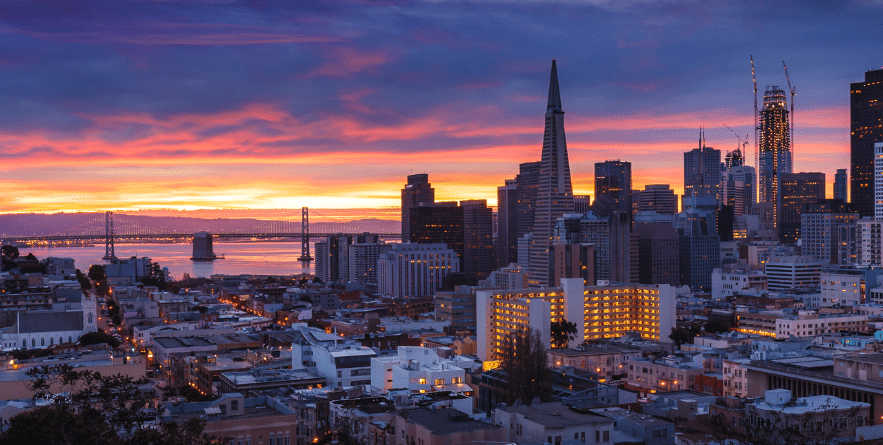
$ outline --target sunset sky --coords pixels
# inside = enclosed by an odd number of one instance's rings
[[[296,212],[263,212],[255,209],[296,209],[307,205],[322,215],[397,217],[400,190],[407,174],[427,172],[439,200],[484,199],[496,205],[496,187],[515,175],[519,163],[539,159],[551,59],[557,59],[574,192],[591,194],[594,163],[608,159],[631,161],[635,188],[666,182],[680,192],[683,187],[683,152],[697,146],[699,127],[706,127],[706,144],[728,152],[739,144],[725,124],[752,140],[748,150],[753,164],[753,100],[749,56],[754,55],[761,98],[766,85],[786,85],[782,62],[786,61],[796,93],[794,171],[824,171],[831,186],[835,169],[849,165],[849,83],[862,81],[865,71],[883,67],[883,7],[877,2],[583,0],[381,1],[252,1],[160,2],[80,0],[0,3],[0,203],[3,213],[115,210],[167,214],[168,210],[229,209],[234,216],[300,215]]]

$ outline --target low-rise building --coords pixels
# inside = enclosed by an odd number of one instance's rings
[[[425,393],[435,391],[450,391],[471,394],[473,390],[465,383],[466,369],[472,369],[476,367],[474,361],[464,358],[442,359],[434,349],[420,347],[400,346],[396,356],[388,357],[375,357],[371,359],[371,385],[373,390],[383,394],[392,389],[406,389],[413,393]],[[464,366],[459,366],[462,362]]]
[[[532,442],[559,445],[565,441],[577,441],[581,443],[613,444],[614,419],[589,412],[578,412],[559,402],[552,402],[532,405],[507,406],[494,409],[493,415],[493,423],[501,427],[504,433],[503,440],[512,443],[521,443]]]
[[[755,291],[763,291],[767,289],[767,279],[766,275],[758,271],[743,269],[739,269],[725,272],[721,269],[714,269],[712,276],[711,296],[714,300],[730,297],[742,292]]]
[[[669,445],[675,443],[674,428],[674,423],[619,407],[591,409],[591,412],[615,419],[615,433],[620,433],[627,436],[615,442],[620,443],[642,443],[646,445]]]
[[[696,377],[705,374],[703,354],[694,353],[690,354],[679,353],[653,357],[633,359],[627,363],[627,386],[645,393],[690,389],[699,390],[695,385]]]
[[[485,423],[473,419],[468,415],[451,408],[434,409],[421,408],[398,413],[391,422],[390,428],[393,432],[392,436],[387,436],[387,445],[444,445],[478,443],[499,443],[503,441],[504,432],[502,426]]]
[[[548,362],[551,366],[558,367],[567,366],[590,371],[595,373],[602,383],[606,379],[617,378],[625,374],[626,362],[639,358],[643,355],[640,349],[609,342],[605,342],[595,345],[586,344],[573,348],[551,349],[547,352]]]
[[[831,396],[823,395],[794,398],[791,390],[784,389],[766,390],[763,399],[753,403],[748,406],[746,419],[749,425],[756,426],[763,424],[769,425],[777,423],[790,426],[810,437],[828,437],[856,438],[856,428],[869,425],[870,403],[845,400]]]
[[[298,423],[298,415],[290,407],[269,396],[246,397],[238,393],[226,393],[217,400],[206,402],[183,403],[177,406],[171,405],[167,407],[167,414],[164,420],[181,424],[192,418],[198,418],[206,421],[204,430],[206,434],[221,438],[228,438],[229,443],[276,444],[291,444],[291,437],[296,435],[294,430]]]

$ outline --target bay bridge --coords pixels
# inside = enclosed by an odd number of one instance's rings
[[[144,217],[134,217],[111,212],[99,213],[76,226],[59,228],[56,233],[46,234],[0,234],[0,243],[16,245],[50,242],[77,241],[90,242],[104,242],[106,246],[106,259],[116,258],[114,254],[114,245],[117,241],[137,243],[142,242],[189,242],[197,231],[209,231],[216,240],[247,240],[276,241],[299,240],[302,244],[302,260],[307,261],[312,259],[309,253],[309,241],[340,234],[347,235],[355,235],[367,232],[374,233],[385,239],[401,239],[401,233],[381,232],[347,222],[323,222],[314,224],[315,230],[311,231],[308,208],[303,207],[300,221],[273,220],[259,221],[254,225],[244,225],[240,222],[252,220],[230,220],[225,224],[218,220],[180,221],[177,227],[158,224],[146,224]],[[239,225],[239,228],[212,230],[204,225],[215,225],[217,229],[222,225]],[[192,226],[185,229],[180,226]]]

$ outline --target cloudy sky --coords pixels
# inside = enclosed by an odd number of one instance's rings
[[[401,187],[407,174],[428,172],[438,199],[485,199],[496,204],[496,188],[517,172],[518,163],[539,159],[551,59],[557,59],[575,194],[592,193],[593,163],[609,159],[631,161],[635,188],[662,182],[682,190],[682,152],[696,147],[700,125],[706,128],[707,145],[729,152],[739,144],[726,125],[753,141],[753,97],[749,58],[754,55],[761,98],[766,85],[786,85],[783,59],[796,89],[795,171],[822,171],[832,183],[835,169],[848,167],[849,83],[863,80],[863,72],[883,66],[883,9],[877,1],[663,1],[649,0],[313,1],[82,1],[0,3],[0,199],[4,213],[34,212],[232,209],[240,217],[249,209],[292,209],[307,206],[333,213],[395,216]]]

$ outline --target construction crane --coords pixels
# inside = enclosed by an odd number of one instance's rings
[[[794,98],[796,94],[796,87],[791,86],[790,78],[788,74],[787,67],[783,59],[783,65],[790,94],[790,141],[792,156],[792,163],[793,165],[794,153],[794,102]]]
[[[748,143],[747,139],[748,135],[747,134],[745,140],[742,139],[732,128],[725,124],[723,125],[732,132],[737,138],[740,144],[741,150],[744,156],[745,147]]]
[[[754,141],[755,167],[758,174],[760,173],[759,167],[758,152],[758,117],[757,94],[758,89],[755,74],[753,59],[753,55],[751,55],[751,69],[754,91]]]

